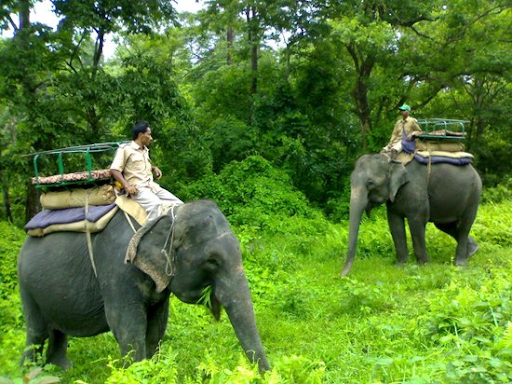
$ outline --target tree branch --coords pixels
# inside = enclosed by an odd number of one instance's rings
[[[8,16],[7,14],[7,18],[9,22],[9,23],[13,29],[15,34],[17,32],[19,28],[18,27],[14,21],[9,14]]]

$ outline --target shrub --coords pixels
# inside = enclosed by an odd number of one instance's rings
[[[342,306],[346,312],[364,315],[368,315],[372,313],[389,310],[393,308],[395,303],[390,298],[390,294],[387,287],[381,282],[377,281],[373,284],[369,284],[360,282],[356,279],[350,278],[345,278],[342,282],[342,290],[340,298],[341,307]]]
[[[18,253],[25,236],[24,232],[13,225],[6,222],[0,222],[0,334],[4,334],[7,330],[11,329],[13,325],[21,325],[21,306],[19,296],[17,292],[17,271],[16,262]]]
[[[176,358],[175,354],[166,354],[162,353],[156,355],[151,359],[135,363],[126,368],[118,367],[117,361],[110,360],[108,365],[111,370],[110,375],[106,381],[107,384],[115,384],[148,383],[152,382],[173,384],[179,382],[177,378],[178,366],[175,359]]]
[[[512,229],[512,204],[500,204],[490,203],[485,205],[485,209],[479,209],[475,222],[472,228],[472,232],[476,234],[475,238],[479,243],[481,238],[487,242],[495,244],[501,247],[505,247],[512,246],[512,237],[510,236]]]
[[[25,238],[24,232],[8,222],[0,222],[0,288],[5,292],[13,291],[17,284],[16,265],[17,256],[20,249],[21,245]]]
[[[313,213],[304,195],[293,187],[291,180],[285,172],[275,168],[261,156],[251,156],[242,161],[236,161],[229,164],[217,175],[212,175],[189,186],[188,195],[193,198],[208,198],[215,201],[233,225],[254,225],[260,228],[266,227],[274,220],[279,220],[283,217],[309,217],[319,213]]]
[[[419,318],[419,325],[426,342],[436,348],[444,348],[449,359],[446,369],[446,379],[450,382],[510,382],[512,378],[512,341],[511,337],[512,300],[510,296],[512,285],[509,281],[508,272],[495,273],[492,279],[471,275],[467,282],[460,276],[453,276],[451,284],[447,287],[442,295],[432,296],[429,303],[429,314]],[[475,284],[475,280],[480,280],[481,285]]]
[[[512,178],[508,178],[510,179],[506,179],[496,186],[491,188],[485,188],[483,191],[482,197],[481,199],[482,203],[500,203],[506,201],[510,198],[510,191],[512,188]]]

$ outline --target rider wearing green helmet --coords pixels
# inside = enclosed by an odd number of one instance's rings
[[[404,104],[398,108],[402,116],[395,124],[389,143],[385,146],[381,152],[389,155],[394,161],[398,154],[403,151],[409,151],[408,148],[404,148],[404,142],[406,145],[410,142],[414,140],[414,136],[422,132],[422,131],[416,119],[410,116],[411,108],[408,104]]]

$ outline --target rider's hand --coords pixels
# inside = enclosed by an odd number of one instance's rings
[[[156,179],[160,179],[162,177],[162,173],[160,169],[158,167],[154,166],[152,168],[153,173],[154,171],[155,177]]]
[[[125,186],[125,189],[128,195],[136,195],[138,193],[138,189],[133,185],[131,184],[129,184]]]

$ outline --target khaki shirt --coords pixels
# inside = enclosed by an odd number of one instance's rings
[[[118,171],[122,173],[127,182],[137,187],[143,187],[158,188],[158,186],[153,180],[152,167],[149,155],[149,151],[147,147],[141,148],[138,144],[132,141],[130,143],[119,147],[116,152],[115,156],[110,168]]]
[[[406,136],[416,131],[420,132],[422,131],[415,118],[408,116],[405,120],[401,119],[396,122],[389,142],[387,147],[391,148],[395,143],[401,142],[403,130]]]

